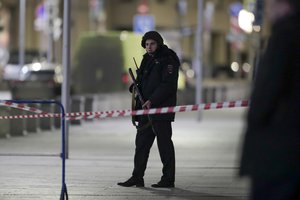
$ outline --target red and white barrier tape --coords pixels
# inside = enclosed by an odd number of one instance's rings
[[[27,111],[32,112],[38,114],[44,114],[47,113],[43,111],[33,107],[29,107],[24,105],[25,104],[19,104],[8,101],[0,100],[0,106],[3,106],[10,107],[18,109]]]
[[[94,119],[119,117],[132,116],[140,115],[157,114],[171,113],[180,112],[185,112],[202,110],[219,109],[226,108],[243,107],[247,107],[249,103],[246,99],[241,101],[234,101],[218,103],[210,103],[198,105],[186,105],[171,107],[155,108],[147,110],[116,110],[100,112],[82,112],[66,113],[66,120]],[[47,113],[41,112],[43,113],[39,113],[30,115],[24,115],[4,116],[0,116],[0,120],[3,119],[20,119],[43,118],[60,118],[62,114],[58,113]],[[32,112],[40,112],[40,110],[35,111],[32,109],[30,110],[26,107],[25,109]],[[18,109],[22,109],[19,106]],[[10,107],[16,107],[15,106]],[[4,105],[7,106],[9,105]]]

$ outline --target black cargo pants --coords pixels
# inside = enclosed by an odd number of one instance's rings
[[[160,156],[163,166],[163,170],[162,168],[163,175],[160,180],[164,181],[174,183],[175,179],[175,154],[173,142],[171,138],[172,136],[172,130],[171,121],[153,121],[152,124],[156,133],[154,133],[151,126],[143,130],[137,132],[135,143],[136,147],[135,149],[134,164],[133,176],[137,178],[143,178],[147,165],[147,163],[151,147],[152,147],[155,137],[157,138],[157,143]],[[143,126],[149,121],[143,121],[139,123],[139,128]]]

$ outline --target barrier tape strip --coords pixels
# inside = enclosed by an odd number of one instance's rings
[[[158,114],[184,112],[203,110],[218,109],[226,108],[243,107],[247,107],[250,101],[246,100],[242,100],[240,101],[233,101],[217,103],[210,103],[198,105],[186,105],[170,107],[154,108],[146,110],[119,110],[91,112],[80,112],[66,113],[66,120],[73,120],[90,119],[111,118],[118,117],[135,116],[139,115]],[[27,115],[0,116],[0,120],[5,119],[23,119],[44,118],[60,118],[62,114],[56,113],[46,113],[42,111],[37,109],[35,110],[31,108],[28,110],[29,107],[22,106],[18,106],[18,109],[22,109],[33,112],[37,112],[37,114]],[[7,104],[4,106],[15,107],[16,105],[11,106]]]
[[[8,101],[2,100],[0,100],[0,106],[3,106],[10,107],[22,110],[31,112],[39,114],[45,114],[47,113],[43,111],[33,107],[29,107],[24,105],[25,104],[19,104]]]

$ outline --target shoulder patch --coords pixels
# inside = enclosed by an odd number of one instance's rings
[[[173,65],[168,65],[167,68],[168,73],[171,74],[173,73],[174,69]]]

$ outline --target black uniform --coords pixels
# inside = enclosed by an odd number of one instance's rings
[[[137,79],[140,90],[143,96],[144,101],[151,100],[151,108],[176,106],[177,92],[178,71],[180,64],[179,59],[175,52],[170,49],[165,45],[161,45],[153,56],[146,53],[143,58],[140,68],[137,72]],[[151,126],[142,130],[138,130],[136,137],[136,145],[134,161],[133,177],[139,178],[143,178],[149,155],[149,153],[156,135],[157,137],[157,143],[162,163],[163,163],[163,174],[161,181],[172,183],[175,181],[175,156],[173,143],[171,138],[172,136],[172,131],[171,122],[174,121],[175,113],[166,113],[168,114],[150,115],[154,132]],[[138,127],[142,127],[149,122],[148,116],[140,116],[137,118],[138,122]],[[137,98],[137,109],[141,109],[141,104]]]

